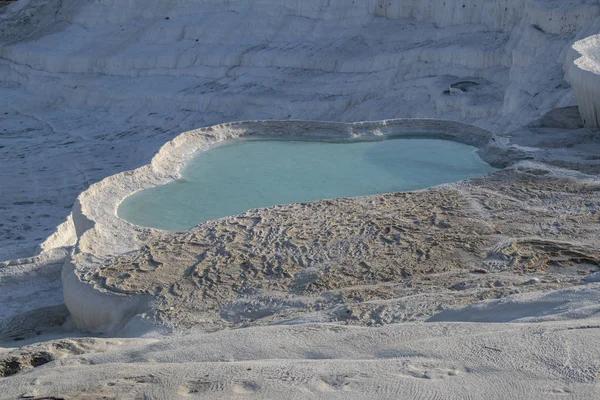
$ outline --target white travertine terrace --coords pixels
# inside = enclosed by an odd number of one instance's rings
[[[599,398],[597,329],[600,324],[600,224],[600,140],[600,5],[598,0],[20,0],[0,9],[0,262],[0,295],[0,398],[234,398],[251,395],[261,398],[487,398]],[[181,168],[193,155],[223,141],[252,136],[372,139],[415,132],[456,140],[478,147],[481,158],[502,169],[483,177],[420,191],[279,206],[208,222],[187,232],[171,233],[134,226],[118,218],[117,206],[129,194],[177,179]],[[69,322],[69,313],[75,328],[106,334],[82,338]]]
[[[153,229],[139,227],[117,217],[117,208],[124,198],[138,191],[167,183],[180,177],[179,170],[199,151],[205,151],[223,141],[250,136],[260,137],[301,138],[334,138],[344,140],[378,140],[386,136],[419,135],[451,139],[480,148],[484,159],[486,152],[499,149],[494,146],[490,147],[491,133],[483,129],[452,121],[408,119],[345,124],[328,122],[292,121],[253,121],[224,124],[184,133],[162,147],[149,165],[109,177],[93,185],[79,196],[70,219],[43,245],[48,249],[65,245],[69,240],[74,247],[70,262],[66,263],[62,274],[64,298],[75,323],[79,328],[91,331],[112,331],[122,327],[124,323],[147,306],[146,297],[121,296],[83,282],[97,270],[106,258],[136,250],[168,233]]]
[[[76,269],[64,268],[65,299],[79,326],[94,329],[120,324],[123,317],[139,310],[137,303],[119,308],[124,297],[114,293],[115,302],[104,315],[93,314],[85,301],[101,291],[81,282],[106,257],[137,249],[160,233],[137,228],[115,217],[117,204],[130,193],[177,178],[179,167],[196,151],[218,141],[250,134],[304,134],[307,129],[323,133],[338,130],[343,135],[417,131],[488,135],[508,135],[555,108],[578,105],[587,125],[597,124],[597,31],[600,4],[591,0],[367,0],[210,1],[206,0],[106,0],[90,2],[46,0],[35,2],[22,0],[10,6],[0,21],[0,73],[7,130],[21,132],[0,148],[2,155],[24,171],[17,183],[11,170],[1,170],[7,236],[0,249],[3,258],[30,256],[32,248],[39,244],[44,252],[77,244],[71,260]],[[163,147],[150,164],[134,171],[110,175],[146,164],[158,148],[184,130],[218,124],[181,135]],[[284,120],[327,120],[339,123],[269,122],[226,123],[232,121],[261,119]],[[414,120],[345,124],[350,121],[419,118]],[[460,139],[481,147],[484,143],[464,137]],[[437,120],[461,121],[471,126]]]

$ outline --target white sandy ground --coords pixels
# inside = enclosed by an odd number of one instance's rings
[[[561,107],[578,105],[588,127],[597,124],[598,102],[597,36],[600,6],[596,0],[409,0],[237,1],[179,0],[130,1],[20,0],[0,16],[0,260],[8,260],[0,266],[0,332],[2,368],[34,369],[0,379],[0,398],[214,398],[492,398],[597,398],[600,365],[598,308],[600,287],[592,281],[556,292],[534,292],[445,311],[426,322],[393,324],[377,328],[308,323],[311,318],[294,320],[298,325],[255,327],[209,333],[180,332],[170,337],[106,338],[52,339],[86,335],[62,324],[67,317],[60,276],[68,249],[55,248],[33,258],[40,246],[70,214],[76,197],[94,183],[116,173],[145,165],[165,142],[192,128],[231,121],[255,119],[295,119],[355,121],[404,117],[453,119],[490,130],[498,141],[537,160],[569,168],[578,161],[593,174],[598,158],[598,130],[581,128]],[[552,109],[550,124],[527,125]],[[132,324],[120,336],[139,336],[140,327]]]
[[[31,398],[98,399],[178,399],[195,398],[218,399],[267,398],[311,399],[315,398],[368,399],[597,399],[600,395],[600,348],[597,344],[600,330],[600,284],[596,283],[561,291],[521,295],[496,301],[484,302],[464,313],[460,310],[436,318],[439,322],[393,324],[378,328],[351,327],[328,324],[306,324],[247,328],[207,334],[189,332],[184,335],[160,338],[116,339],[86,338],[57,340],[30,346],[29,355],[53,353],[58,359],[35,369],[0,380],[0,399]],[[455,322],[464,320],[482,319],[489,323]]]

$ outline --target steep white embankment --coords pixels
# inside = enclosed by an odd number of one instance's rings
[[[10,167],[0,169],[1,196],[0,259],[29,256],[68,215],[78,194],[109,175],[144,165],[163,144],[181,132],[201,126],[237,120],[268,119],[294,119],[344,121],[377,120],[393,118],[440,118],[466,122],[501,134],[523,125],[555,107],[576,104],[561,67],[569,44],[600,15],[600,6],[593,0],[370,0],[366,1],[338,0],[233,1],[183,0],[21,1],[0,17],[0,83],[2,91],[0,128],[4,133],[0,156]],[[93,205],[80,214],[83,203],[75,203],[72,217],[44,244],[44,250],[71,244],[92,226],[98,212],[110,211],[101,218],[114,218],[114,210]],[[101,251],[89,240],[85,254],[109,255],[133,248],[108,226],[96,232],[114,246]],[[176,176],[173,170],[162,177]]]

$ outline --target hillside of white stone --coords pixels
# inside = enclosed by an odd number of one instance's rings
[[[82,2],[75,0],[19,0],[1,10],[0,27],[0,260],[11,260],[1,268],[0,319],[35,307],[61,305],[60,254],[47,255],[46,264],[14,259],[34,256],[43,242],[68,218],[78,194],[107,176],[147,164],[160,147],[183,131],[218,123],[258,119],[296,119],[346,122],[398,118],[437,118],[470,123],[504,136],[555,108],[579,104],[584,115],[594,114],[594,51],[594,39],[583,40],[598,32],[600,6],[595,0],[283,0],[220,1],[212,0],[106,0]]]

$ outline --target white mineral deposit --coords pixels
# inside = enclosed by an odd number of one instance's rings
[[[564,399],[600,399],[600,2],[591,0],[0,0],[0,399]]]

